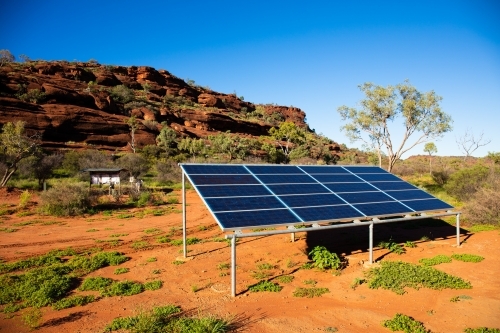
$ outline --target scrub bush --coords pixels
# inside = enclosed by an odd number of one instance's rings
[[[81,183],[77,183],[75,184],[59,184],[48,190],[40,194],[42,200],[41,209],[42,213],[49,215],[61,216],[78,215],[85,213],[91,206],[88,187],[87,184]]]

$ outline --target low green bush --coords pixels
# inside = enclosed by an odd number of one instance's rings
[[[283,288],[283,287],[276,283],[275,283],[268,281],[262,280],[255,284],[248,287],[249,291],[254,292],[280,292]]]
[[[53,308],[56,310],[60,310],[77,306],[82,306],[91,303],[95,301],[95,297],[93,295],[89,295],[85,296],[77,295],[78,296],[73,296],[65,298],[62,299],[54,303]]]
[[[294,298],[295,297],[306,297],[308,298],[319,297],[326,293],[330,293],[328,288],[324,288],[314,287],[308,288],[298,287],[293,293]]]
[[[310,251],[309,255],[310,255],[315,267],[321,269],[333,269],[337,270],[342,268],[344,264],[340,257],[335,253],[329,251],[323,246],[316,246]]]
[[[475,263],[480,262],[485,259],[484,258],[484,257],[478,255],[468,254],[453,254],[451,257],[452,259],[461,261],[466,262],[473,262]]]
[[[390,261],[382,261],[380,267],[376,267],[371,269],[365,273],[368,281],[369,288],[374,289],[381,288],[391,290],[400,295],[405,293],[404,289],[408,287],[416,289],[423,287],[437,290],[448,289],[469,289],[473,286],[468,282],[458,277],[453,276],[430,267],[417,265],[398,261],[394,262]]]
[[[110,324],[105,327],[104,332],[109,332],[123,330],[130,332],[146,332],[150,333],[163,332],[168,332],[189,333],[194,332],[203,333],[207,332],[214,333],[222,333],[227,332],[231,329],[231,325],[230,321],[213,316],[197,317],[188,317],[181,314],[181,308],[173,305],[166,305],[168,306],[156,307],[149,311],[142,311],[136,316],[132,317],[116,318]]]
[[[448,263],[452,262],[452,259],[449,257],[445,255],[438,255],[432,258],[423,258],[419,260],[419,264],[420,263],[425,266],[432,266],[437,265],[443,263]]]
[[[430,330],[427,330],[422,323],[408,316],[398,313],[392,319],[383,321],[381,326],[388,328],[392,331],[402,331],[405,333],[430,333]]]
[[[88,185],[84,183],[70,183],[68,184],[58,184],[46,191],[40,193],[41,201],[41,209],[42,213],[49,215],[61,216],[78,215],[85,213],[91,206],[89,194]]]

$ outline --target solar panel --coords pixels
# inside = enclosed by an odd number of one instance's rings
[[[373,166],[308,166],[276,165],[234,165],[212,164],[181,164],[182,169],[204,201],[223,230],[258,228],[265,226],[290,225],[301,223],[309,224],[321,222],[336,222],[350,220],[403,215],[436,210],[447,210],[453,207],[381,168]]]

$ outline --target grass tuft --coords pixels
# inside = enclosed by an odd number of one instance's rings
[[[400,295],[405,293],[404,289],[408,287],[416,289],[423,287],[437,290],[448,289],[468,289],[472,288],[470,283],[458,277],[453,276],[430,267],[412,264],[399,261],[395,262],[388,261],[381,263],[381,267],[376,267],[371,269],[365,273],[368,280],[368,288],[375,289],[381,288],[390,290]]]

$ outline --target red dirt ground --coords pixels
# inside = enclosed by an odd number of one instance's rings
[[[233,318],[240,332],[325,332],[328,327],[337,328],[339,332],[391,332],[380,324],[400,312],[424,323],[433,332],[463,332],[465,328],[489,327],[500,328],[500,259],[498,230],[474,233],[462,230],[461,247],[456,248],[455,227],[439,220],[421,222],[419,227],[407,222],[375,226],[374,244],[392,237],[396,242],[413,241],[417,243],[417,248],[408,248],[405,255],[397,255],[377,247],[373,255],[376,260],[400,260],[417,264],[419,259],[432,257],[438,254],[469,253],[486,257],[481,263],[465,263],[457,261],[434,266],[440,270],[460,277],[471,282],[473,288],[468,290],[408,290],[403,296],[383,289],[371,290],[364,284],[353,290],[350,286],[355,278],[362,278],[368,256],[368,227],[362,227],[297,234],[296,242],[291,243],[289,235],[239,239],[237,246],[237,298],[230,297],[230,271],[217,269],[220,263],[230,263],[230,249],[225,242],[214,242],[212,238],[224,236],[194,190],[187,193],[188,237],[198,237],[206,242],[188,246],[190,259],[180,266],[171,263],[181,256],[179,250],[183,247],[157,243],[157,235],[149,235],[143,230],[157,228],[165,235],[177,227],[173,240],[181,238],[179,229],[182,225],[181,205],[175,205],[177,210],[162,216],[119,218],[116,211],[111,217],[101,214],[85,217],[58,218],[35,215],[20,217],[16,213],[0,216],[0,228],[15,228],[15,232],[0,232],[0,258],[9,262],[63,248],[85,249],[97,247],[123,252],[132,259],[121,265],[130,269],[129,273],[114,275],[115,266],[101,269],[89,275],[141,281],[160,279],[165,283],[161,289],[127,297],[107,297],[85,306],[56,311],[49,307],[42,308],[43,318],[38,332],[99,332],[116,317],[134,315],[140,310],[162,305],[174,304],[194,313],[211,314]],[[337,277],[328,272],[297,269],[308,260],[306,253],[316,245],[324,245],[334,252],[344,254],[349,260],[349,266]],[[272,271],[274,275],[291,274],[296,278],[278,293],[252,293],[247,290],[248,286],[257,282],[251,275],[260,263],[269,263],[278,267]],[[330,292],[321,297],[311,298],[297,298],[292,295],[296,287],[307,287],[304,280],[317,280],[317,286],[329,288]],[[0,315],[0,332],[29,332],[21,320],[23,310],[11,317],[5,313]],[[3,190],[0,194],[0,205],[14,209],[19,203],[19,192],[7,192]],[[97,240],[110,240],[112,234],[127,234],[117,246]],[[140,239],[152,244],[148,249],[135,250],[130,246]],[[460,295],[468,295],[472,299],[450,302],[451,298]],[[36,223],[22,226],[14,226],[28,220]],[[427,236],[434,240],[421,241],[422,236]],[[152,257],[158,258],[157,262],[147,262]],[[128,213],[137,213],[137,209],[129,209]],[[36,199],[31,210],[36,209]],[[200,290],[193,292],[195,286]]]

